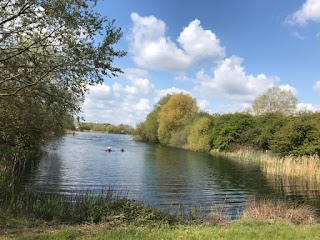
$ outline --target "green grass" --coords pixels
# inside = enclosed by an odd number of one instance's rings
[[[97,225],[62,226],[58,227],[34,228],[30,228],[24,229],[19,232],[12,233],[0,236],[0,239],[88,239],[149,239],[172,239],[176,240],[181,239],[228,239],[236,240],[257,239],[261,240],[268,239],[274,240],[281,239],[311,239],[313,240],[320,239],[320,224],[300,226],[287,225],[281,222],[272,224],[260,221],[247,221],[238,221],[224,225],[218,225],[214,226],[206,225],[179,225],[172,227],[165,225],[160,225],[156,226],[146,225],[144,227],[131,225],[127,226],[122,226],[112,227],[103,224]]]

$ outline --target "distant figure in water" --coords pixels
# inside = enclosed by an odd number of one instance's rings
[[[106,147],[108,148],[104,151],[111,152],[112,151],[111,147]],[[120,151],[122,152],[126,152],[125,151],[122,147]]]
[[[71,133],[74,135],[72,136],[75,136],[75,132]]]

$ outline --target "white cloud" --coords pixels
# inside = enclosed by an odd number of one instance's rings
[[[168,94],[184,93],[192,95],[189,92],[183,89],[181,89],[173,87],[171,88],[159,90],[156,91],[154,100],[156,104],[156,102],[157,102],[163,97]]]
[[[96,86],[89,86],[89,94],[86,95],[85,101],[82,107],[83,115],[86,121],[90,122],[94,122],[118,124],[122,123],[127,124],[134,126],[138,122],[143,121],[146,115],[151,109],[148,98],[142,97],[142,93],[138,94],[140,90],[137,87],[129,85],[123,85],[118,83],[114,83],[111,87],[105,84],[100,85]]]
[[[197,73],[198,84],[195,89],[197,91],[203,94],[206,94],[207,97],[221,97],[226,99],[239,101],[245,103],[252,102],[256,97],[267,89],[273,86],[276,81],[278,81],[278,77],[268,77],[264,74],[260,74],[256,76],[251,75],[247,75],[244,68],[242,66],[243,59],[237,56],[233,56],[220,62],[214,69],[214,76],[212,77],[207,74],[203,71]]]
[[[201,100],[197,100],[197,103],[200,109],[200,110],[204,110],[205,111],[209,105],[209,101],[208,101],[204,99],[199,99]]]
[[[141,111],[145,111],[150,110],[150,107],[149,100],[144,98],[142,99],[140,99],[133,107],[134,110]]]
[[[154,89],[154,88],[153,84],[151,84],[148,78],[148,74],[147,71],[141,69],[135,68],[128,68],[124,70],[125,74],[125,77],[135,86],[139,93],[146,94],[151,93]]]
[[[250,111],[252,105],[248,103],[231,102],[231,103],[220,104],[214,107],[214,111],[211,112],[222,113],[230,113],[246,111]]]
[[[179,35],[178,42],[183,46],[180,49],[170,38],[166,36],[166,24],[162,21],[153,16],[143,17],[139,16],[137,13],[132,13],[131,18],[133,22],[133,27],[131,33],[131,49],[135,63],[141,67],[152,69],[181,71],[188,68],[200,60],[208,58],[220,58],[225,56],[225,50],[220,45],[220,40],[216,38],[215,34],[209,30],[204,30],[201,26],[199,20],[195,20],[190,23],[188,27],[184,28],[183,32]]]
[[[134,82],[136,78],[147,78],[148,76],[148,72],[144,70],[137,68],[125,68],[127,69],[123,69],[126,78],[131,81]]]
[[[299,10],[287,17],[285,21],[286,22],[291,25],[306,25],[308,21],[320,22],[320,1],[318,0],[306,0],[306,1]]]
[[[110,100],[111,94],[111,90],[110,86],[103,84],[99,85],[93,86],[88,86],[89,92],[90,95],[94,95],[97,100],[104,100],[109,98]]]
[[[285,85],[280,85],[278,86],[281,90],[290,91],[296,96],[298,96],[298,94],[297,90],[293,87],[287,84]]]
[[[298,103],[297,108],[298,113],[300,111],[308,111],[315,112],[320,111],[320,105],[316,105],[308,103]]]
[[[127,85],[123,87],[122,90],[125,94],[130,95],[134,95],[138,94],[138,91],[136,87]]]
[[[318,81],[316,82],[315,83],[313,87],[313,89],[316,93],[320,94],[320,81]]]
[[[183,31],[179,36],[178,41],[185,50],[187,54],[191,56],[193,59],[214,58],[221,58],[225,57],[225,49],[220,45],[220,41],[212,31],[208,30],[204,30],[201,26],[201,22],[197,19],[193,20]]]
[[[178,72],[175,77],[174,79],[178,81],[187,82],[189,82],[193,80],[187,76],[184,72]]]

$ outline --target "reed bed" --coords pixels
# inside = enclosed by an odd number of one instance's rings
[[[255,164],[259,164],[262,171],[266,176],[296,177],[300,178],[306,181],[315,182],[320,182],[320,157],[315,155],[309,156],[293,156],[279,157],[271,153],[265,152],[257,152],[247,149],[231,152],[225,153],[221,153],[213,151],[210,153],[214,155],[227,157],[245,163]]]
[[[283,158],[275,157],[269,157],[262,161],[261,162],[261,167],[263,171],[268,175],[277,175],[284,176],[299,177],[309,181],[313,181],[320,182],[320,160],[319,156],[306,156],[298,157],[292,156],[282,157]]]
[[[254,164],[258,164],[268,156],[264,153],[250,150],[251,149],[243,149],[239,150],[230,152],[220,152],[215,150],[211,150],[210,153],[211,154],[215,156],[221,157],[225,157],[236,160],[241,160],[240,163],[242,162],[246,164],[249,163]]]

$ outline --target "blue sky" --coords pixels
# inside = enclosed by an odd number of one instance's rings
[[[270,87],[276,86],[293,91],[299,99],[298,108],[316,111],[320,110],[320,0],[200,0],[196,1],[160,0],[105,0],[98,3],[97,9],[101,14],[116,20],[115,25],[122,28],[123,37],[114,48],[128,51],[127,57],[115,60],[114,65],[121,68],[125,73],[116,78],[106,78],[103,85],[91,87],[83,106],[83,111],[80,115],[84,117],[86,121],[117,124],[123,123],[134,126],[144,120],[155,104],[160,98],[168,93],[185,92],[196,98],[200,109],[212,113],[221,113],[241,111],[249,109],[254,99]]]

